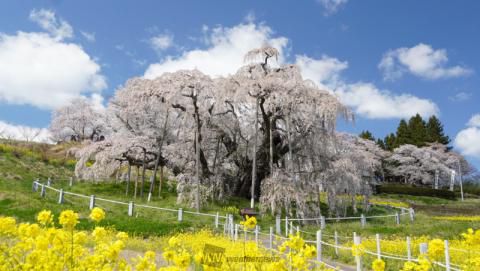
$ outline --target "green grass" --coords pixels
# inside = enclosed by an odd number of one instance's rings
[[[163,189],[162,198],[158,198],[158,191],[154,192],[153,202],[147,203],[145,199],[132,197],[133,181],[131,184],[130,195],[125,196],[125,183],[105,182],[98,183],[84,182],[76,182],[73,187],[68,187],[68,178],[73,175],[73,167],[69,164],[52,164],[50,157],[43,159],[35,155],[36,147],[32,148],[31,155],[28,146],[22,146],[23,155],[19,155],[15,151],[16,146],[10,147],[5,143],[0,151],[0,215],[14,216],[22,221],[34,222],[36,213],[44,209],[52,210],[57,216],[63,209],[72,209],[80,213],[81,218],[80,229],[91,229],[94,225],[86,219],[89,213],[88,206],[89,200],[66,195],[64,205],[57,204],[58,194],[48,190],[46,198],[41,198],[39,193],[32,193],[32,181],[37,178],[44,181],[51,176],[54,187],[86,195],[90,195],[127,202],[132,200],[137,204],[148,204],[154,206],[193,211],[189,206],[177,204],[174,189]],[[480,206],[480,199],[468,199],[464,202],[431,197],[385,194],[375,196],[382,200],[392,200],[405,202],[417,208],[416,220],[411,224],[408,216],[403,216],[401,225],[396,225],[393,217],[372,219],[368,220],[365,228],[361,227],[359,220],[334,223],[327,221],[327,227],[323,233],[332,235],[335,230],[342,236],[351,236],[353,231],[363,236],[371,236],[375,234],[402,236],[413,235],[429,235],[434,237],[449,238],[456,237],[468,228],[480,228],[480,222],[469,222],[434,220],[431,216],[463,214],[477,214]],[[97,201],[97,205],[107,210],[107,219],[101,223],[106,226],[111,226],[135,235],[144,236],[158,236],[171,234],[175,232],[193,230],[214,224],[214,218],[184,214],[184,221],[177,222],[177,213],[173,213],[136,207],[135,217],[127,217],[127,206],[108,203]],[[210,202],[202,208],[202,212],[226,214],[226,207],[233,206],[239,209],[249,206],[249,200],[241,198],[229,198],[227,202]],[[268,233],[268,228],[275,225],[275,218],[269,214],[263,214],[258,220],[263,231]],[[396,211],[380,207],[374,207],[365,215],[374,215],[391,214]],[[309,232],[314,232],[320,227],[315,224],[305,224],[302,229]],[[241,220],[240,214],[234,214],[237,222]],[[146,184],[144,196],[148,194],[148,186]],[[60,152],[56,152],[56,159],[60,159]],[[352,211],[350,207],[347,214],[352,215]],[[326,209],[326,205],[322,203],[322,210]],[[54,153],[48,149],[45,153]],[[62,150],[61,146],[53,147]],[[285,226],[282,220],[282,231]],[[221,219],[219,223],[223,223],[225,219]]]

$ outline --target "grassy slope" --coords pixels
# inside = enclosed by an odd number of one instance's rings
[[[79,199],[66,195],[64,205],[57,204],[57,195],[48,190],[46,199],[41,199],[39,193],[33,193],[31,188],[33,179],[39,178],[44,181],[50,176],[54,181],[53,186],[58,188],[62,186],[66,190],[87,195],[94,194],[99,197],[114,199],[126,202],[132,200],[132,196],[125,196],[124,184],[106,183],[93,184],[89,183],[76,183],[72,188],[68,187],[68,177],[73,175],[73,168],[71,164],[57,162],[63,158],[59,147],[55,147],[56,151],[48,151],[46,155],[52,159],[43,159],[37,155],[32,155],[27,152],[21,155],[7,151],[0,151],[0,215],[14,216],[23,221],[33,221],[36,213],[43,209],[49,209],[58,215],[61,210],[68,208],[78,211],[83,219],[79,227],[86,229],[92,228],[92,224],[85,219],[88,215],[88,199]],[[396,200],[414,204],[418,209],[417,218],[413,224],[408,221],[408,216],[404,217],[400,226],[395,225],[394,218],[368,220],[368,226],[362,229],[359,221],[336,223],[327,223],[326,234],[332,234],[336,230],[340,235],[349,236],[354,231],[364,236],[370,236],[376,233],[387,235],[405,236],[410,235],[427,235],[445,238],[453,238],[470,227],[475,228],[480,228],[480,222],[468,222],[433,220],[432,215],[446,214],[478,215],[479,200],[470,199],[464,202],[424,197],[417,197],[402,195],[380,195],[379,197],[388,200]],[[184,214],[184,222],[177,222],[177,214],[137,208],[135,217],[127,217],[127,206],[120,206],[97,201],[97,205],[107,210],[108,217],[102,224],[113,226],[117,229],[144,236],[151,235],[163,235],[178,231],[202,227],[207,224],[213,225],[213,218],[207,217],[200,217]],[[218,212],[222,215],[226,213],[225,206],[234,206],[238,208],[246,207],[250,204],[246,199],[231,198],[226,204],[211,203],[202,211],[212,213]],[[192,210],[185,206],[176,205],[176,195],[172,192],[168,192],[165,188],[161,200],[155,197],[153,202],[148,203],[154,206],[169,207],[176,209],[182,207],[186,210]],[[269,227],[274,225],[274,218],[266,215],[259,220],[259,225],[267,232]],[[369,214],[383,214],[392,212],[383,208],[375,207]],[[304,226],[306,231],[315,232],[319,227],[313,224]],[[147,203],[143,199],[135,199],[136,203]],[[239,221],[241,217],[237,215],[235,219]],[[309,235],[309,240],[315,237]],[[442,206],[453,207],[448,209]]]

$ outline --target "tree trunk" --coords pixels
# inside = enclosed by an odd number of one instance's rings
[[[218,138],[217,141],[214,158],[213,165],[214,178],[213,185],[217,186],[217,189],[219,186],[219,195],[218,197],[219,199],[222,194],[223,196],[223,182],[222,185],[217,184],[218,179],[217,172],[218,174],[217,165],[217,158],[219,150],[220,140],[220,138]],[[215,193],[212,198],[213,199],[215,199]]]
[[[164,168],[162,165],[160,168],[159,188],[159,198],[161,198],[162,186],[164,174]]]
[[[136,176],[134,188],[135,189],[134,193],[134,197],[136,200],[138,188],[138,182],[140,173],[139,172],[139,166],[136,166],[136,174],[137,172]]]
[[[256,177],[256,147],[257,143],[258,125],[258,112],[259,102],[257,97],[256,101],[255,120],[255,131],[253,147],[253,155],[252,174],[251,193],[251,208],[254,208],[255,193]]]
[[[142,172],[142,179],[141,184],[140,197],[143,198],[144,187],[145,181],[146,165],[146,149],[143,149],[143,153],[144,153],[143,157],[143,161],[142,166],[143,167]]]
[[[272,119],[270,116],[269,121],[269,132],[270,130],[269,137],[269,160],[270,172],[270,176],[273,176],[273,134]]]
[[[131,179],[131,164],[132,163],[128,162],[128,168],[127,177],[126,192],[126,196],[128,196],[130,183]]]
[[[288,155],[286,169],[287,167],[287,172],[291,172],[289,171],[293,170],[292,161],[292,150],[290,134],[290,117],[289,113],[286,117],[286,126],[287,132],[288,150]]]
[[[199,192],[200,186],[200,179],[199,175],[200,167],[200,152],[199,141],[198,137],[199,137],[198,129],[195,133],[195,147],[196,159],[196,183],[195,202],[195,207],[197,212],[199,212],[200,208],[200,190]],[[198,122],[197,124],[197,130],[198,128]]]
[[[163,143],[166,135],[167,123],[168,123],[169,111],[167,110],[162,133],[163,131],[162,137],[161,139],[157,139],[157,143],[159,143],[158,153],[157,154],[157,158],[155,162],[154,170],[153,174],[154,178],[153,183],[150,188],[150,193],[153,193],[154,189],[154,184],[156,181],[157,172],[161,157]],[[161,187],[159,187],[159,198],[161,195],[160,196],[161,191]],[[159,185],[161,186],[162,179],[160,179]],[[162,169],[163,171],[163,166]],[[161,175],[162,177],[162,172]]]

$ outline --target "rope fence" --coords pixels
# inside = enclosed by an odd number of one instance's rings
[[[411,208],[403,208],[402,213],[398,213],[388,215],[374,216],[365,216],[341,218],[326,217],[315,218],[293,219],[276,217],[275,227],[269,227],[269,232],[262,232],[260,226],[257,225],[253,231],[243,228],[243,225],[234,224],[233,214],[219,215],[219,213],[213,214],[189,211],[185,211],[181,208],[177,209],[159,207],[150,205],[140,204],[136,204],[132,201],[126,202],[96,197],[95,195],[84,195],[63,190],[52,187],[50,182],[43,184],[37,180],[32,183],[32,191],[37,192],[40,190],[41,197],[45,198],[47,189],[58,193],[58,204],[64,203],[64,196],[69,195],[85,199],[89,199],[89,208],[92,209],[96,206],[96,200],[118,205],[128,206],[128,216],[133,216],[135,208],[146,208],[165,212],[176,213],[178,221],[183,221],[183,215],[187,214],[196,216],[213,217],[215,230],[223,226],[223,233],[231,239],[235,241],[239,240],[239,234],[242,230],[246,240],[249,234],[253,234],[254,239],[257,243],[266,241],[268,250],[276,251],[274,247],[274,240],[289,240],[288,235],[296,232],[315,236],[315,240],[304,239],[305,243],[315,245],[317,249],[317,256],[315,260],[311,260],[310,263],[338,269],[340,267],[331,265],[322,260],[323,247],[328,247],[332,248],[338,257],[340,250],[349,251],[353,250],[351,244],[357,245],[361,245],[361,238],[355,233],[351,236],[341,236],[335,231],[333,235],[321,232],[325,227],[325,220],[360,219],[363,227],[366,219],[390,217],[395,217],[397,224],[400,224],[400,215],[409,215],[413,222],[414,216],[414,210]],[[381,251],[381,240],[378,234],[375,237],[377,245],[376,251],[364,250],[365,254],[381,259],[404,261],[418,262],[420,259],[412,257],[410,241],[408,236],[406,241],[407,255],[397,255]],[[451,263],[450,261],[448,240],[445,240],[445,262],[432,262],[433,264],[445,269],[455,271],[462,270],[459,265]],[[311,220],[316,220],[321,222],[321,229],[315,232],[304,231],[300,229],[300,225],[293,225],[294,222],[308,221]],[[362,270],[361,267],[362,256],[355,256],[355,260],[358,271]],[[426,253],[428,247],[428,243],[420,243],[420,254]],[[285,222],[285,236],[281,236],[282,230],[281,223]],[[333,238],[333,243],[328,242],[322,237]],[[453,250],[462,252],[464,250],[451,248]],[[221,224],[220,219],[226,221]],[[264,237],[262,240],[260,236]],[[343,244],[339,241],[342,240]]]

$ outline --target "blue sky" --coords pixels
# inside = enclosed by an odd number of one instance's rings
[[[425,115],[437,114],[445,126],[445,131],[453,139],[456,149],[465,153],[473,164],[480,167],[480,114],[480,94],[478,88],[480,84],[480,19],[477,15],[480,5],[479,1],[427,1],[399,0],[395,1],[347,0],[257,1],[58,1],[0,1],[0,121],[12,127],[20,125],[42,128],[48,127],[51,111],[65,103],[69,98],[82,95],[104,104],[127,79],[136,76],[153,77],[164,71],[180,68],[196,68],[213,75],[223,75],[234,71],[241,62],[241,56],[247,47],[268,43],[277,45],[282,53],[281,62],[297,63],[305,70],[305,76],[323,87],[331,90],[357,114],[356,124],[339,123],[339,129],[355,133],[367,129],[382,137],[395,129],[400,118],[419,112]],[[206,68],[199,67],[204,61]]]

